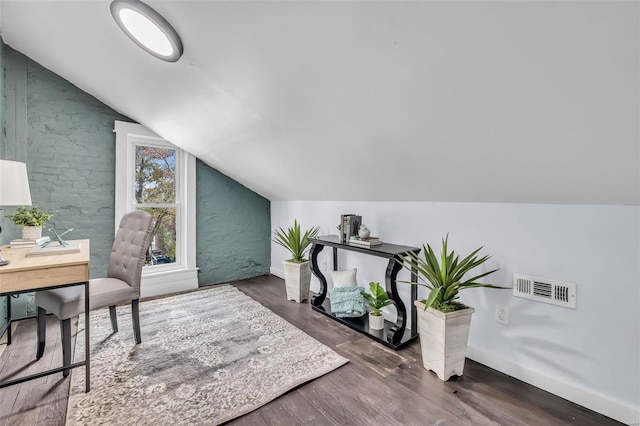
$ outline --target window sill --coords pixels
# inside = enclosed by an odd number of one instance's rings
[[[169,294],[198,288],[198,268],[190,268],[177,269],[145,273],[143,270],[141,285],[141,297],[148,297]]]

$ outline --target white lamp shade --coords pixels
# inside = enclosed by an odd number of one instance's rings
[[[32,204],[28,179],[26,164],[20,162],[5,160],[0,160],[0,206],[24,206]]]

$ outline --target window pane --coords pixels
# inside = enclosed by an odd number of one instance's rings
[[[154,203],[174,203],[176,199],[176,150],[159,147],[140,145],[135,145],[135,198],[137,203],[151,204]]]
[[[154,228],[150,247],[147,256],[146,265],[156,265],[176,262],[176,208],[141,208],[146,211],[154,217]]]

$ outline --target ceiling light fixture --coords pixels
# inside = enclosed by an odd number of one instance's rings
[[[179,36],[173,27],[156,11],[141,1],[137,0],[114,0],[110,6],[111,14],[118,25],[128,37],[144,50],[160,59],[170,62],[175,62],[182,56],[183,46]]]

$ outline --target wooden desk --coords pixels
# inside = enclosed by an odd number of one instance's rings
[[[29,257],[27,255],[29,248],[11,248],[7,245],[0,247],[0,255],[12,263],[0,267],[0,296],[7,296],[7,344],[11,344],[11,338],[10,295],[82,284],[85,288],[85,361],[73,363],[68,367],[60,367],[10,381],[0,382],[0,388],[63,371],[70,368],[85,366],[86,382],[86,392],[90,391],[89,298],[89,274],[90,240],[80,240],[80,252],[76,253]]]

